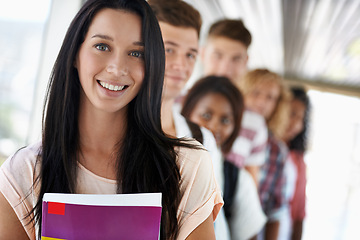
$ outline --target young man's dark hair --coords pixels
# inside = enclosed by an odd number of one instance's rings
[[[211,25],[211,26],[208,32],[208,37],[210,38],[215,36],[216,37],[223,37],[230,38],[230,39],[242,42],[247,48],[250,46],[252,39],[251,33],[249,31],[245,26],[242,20],[238,19],[237,20],[229,19],[224,19],[218,21]]]
[[[149,0],[148,2],[152,8],[158,20],[169,24],[174,26],[181,27],[187,27],[196,29],[199,37],[200,31],[202,23],[201,16],[199,12],[193,7],[187,3],[183,1],[179,0]]]

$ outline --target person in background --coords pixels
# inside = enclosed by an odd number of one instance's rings
[[[287,207],[285,196],[286,182],[284,168],[288,155],[288,150],[285,144],[280,140],[284,133],[288,118],[289,102],[290,94],[281,77],[277,74],[266,69],[256,69],[247,73],[240,85],[245,101],[245,105],[250,109],[260,114],[265,118],[269,131],[267,145],[267,155],[265,163],[260,169],[259,180],[259,191],[260,199],[264,213],[267,215],[268,219],[263,232],[260,236],[267,240],[273,240],[278,239],[280,220],[284,214]]]
[[[211,130],[215,137],[218,146],[221,150],[224,159],[230,150],[238,134],[240,128],[242,115],[244,108],[244,102],[241,94],[227,77],[208,76],[197,81],[188,92],[184,99],[182,111],[182,115],[194,122]],[[263,214],[258,196],[257,189],[251,175],[244,169],[240,170],[229,162],[223,160],[222,165],[222,176],[218,181],[223,189],[224,193],[224,208],[231,231],[231,239],[244,240],[249,239],[257,234],[262,228],[266,222],[266,218]]]
[[[223,203],[220,190],[216,182],[209,154],[195,141],[168,137],[161,128],[160,111],[165,64],[165,52],[158,22],[151,9],[145,0],[88,0],[74,18],[68,29],[54,67],[50,80],[45,108],[42,141],[19,150],[7,159],[0,169],[0,239],[40,239],[42,215],[42,198],[46,192],[68,193],[103,194],[153,192],[162,192],[162,211],[160,233],[160,239],[215,239],[213,223]]]
[[[171,137],[185,138],[194,138],[203,144],[204,148],[208,150],[212,159],[216,178],[219,179],[218,175],[220,170],[221,154],[217,148],[214,137],[210,131],[186,120],[180,113],[180,109],[176,101],[192,73],[198,54],[198,46],[200,31],[202,23],[200,13],[193,7],[184,1],[176,0],[169,1],[167,0],[149,0],[148,2],[153,10],[159,22],[165,47],[165,72],[162,103],[161,108],[161,120],[163,129],[166,134]],[[226,240],[228,235],[228,229],[222,209],[215,224],[215,232],[218,239]]]
[[[240,91],[239,85],[248,70],[247,64],[249,56],[247,52],[252,40],[251,34],[242,21],[238,20],[222,19],[212,24],[208,32],[208,35],[200,54],[203,68],[203,75],[227,76]],[[265,162],[265,149],[267,137],[267,131],[266,124],[263,117],[257,113],[246,107],[244,111],[240,130],[238,136],[226,157],[226,161],[230,162],[239,168],[245,167],[252,176],[257,186],[258,184],[258,174],[260,166]]]
[[[292,97],[290,113],[290,118],[288,126],[283,136],[283,139],[286,143],[290,151],[290,156],[291,160],[295,166],[296,172],[296,179],[295,190],[290,203],[291,219],[292,221],[289,239],[296,240],[300,240],[302,236],[303,222],[305,216],[306,194],[306,165],[304,161],[304,155],[307,145],[307,140],[308,126],[310,107],[310,100],[305,90],[301,87],[292,87],[291,89]]]

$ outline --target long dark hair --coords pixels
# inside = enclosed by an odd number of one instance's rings
[[[305,114],[303,122],[303,130],[294,138],[288,143],[288,146],[290,150],[294,150],[303,152],[306,150],[307,144],[307,139],[308,127],[310,108],[310,101],[308,96],[305,90],[301,87],[293,87],[290,89],[293,97],[293,100],[298,100],[302,102],[305,106]]]
[[[194,85],[188,92],[184,100],[181,114],[185,117],[189,119],[191,114],[199,100],[205,96],[210,93],[216,93],[220,94],[226,98],[229,102],[233,111],[234,115],[234,124],[235,122],[234,130],[228,139],[222,144],[221,148],[223,153],[228,153],[231,148],[233,143],[238,135],[240,129],[243,111],[244,109],[244,101],[242,95],[238,89],[232,83],[229,79],[225,77],[215,76],[208,76],[198,80]]]
[[[166,137],[161,128],[160,111],[165,62],[164,48],[160,29],[155,16],[145,0],[88,0],[80,10],[73,20],[67,32],[52,72],[48,87],[43,115],[42,151],[37,162],[41,164],[41,171],[34,184],[41,183],[39,197],[33,210],[36,223],[40,226],[39,237],[41,233],[42,207],[42,200],[44,193],[52,192],[65,193],[75,193],[78,155],[79,149],[79,133],[78,124],[80,85],[78,73],[74,66],[74,61],[94,16],[103,8],[120,9],[138,14],[142,19],[142,35],[144,46],[145,75],[141,88],[137,96],[129,103],[127,121],[126,141],[119,143],[117,162],[118,167],[117,172],[118,193],[163,192],[163,207],[161,223],[161,239],[175,239],[178,233],[177,213],[180,200],[180,175],[176,160],[175,146],[194,147],[183,141]]]

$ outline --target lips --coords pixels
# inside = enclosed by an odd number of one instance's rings
[[[184,81],[185,77],[181,76],[177,76],[171,75],[172,76],[166,75],[165,77],[173,80],[174,81]]]
[[[128,87],[127,85],[122,85],[110,84],[106,82],[100,81],[98,79],[98,82],[102,87],[111,91],[116,91],[114,92],[120,91]]]

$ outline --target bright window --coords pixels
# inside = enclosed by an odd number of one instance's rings
[[[357,226],[360,221],[360,134],[360,100],[359,98],[315,91],[309,91],[309,95],[312,103],[312,113],[310,127],[311,131],[309,148],[305,158],[307,165],[308,180],[307,189],[307,215],[304,227],[304,240],[320,239],[335,240],[341,239],[346,240],[358,239],[360,235],[360,228]]]
[[[0,57],[0,161],[25,144],[28,134],[34,98],[34,93],[36,86],[36,81],[38,72],[43,41],[43,35],[50,6],[51,0],[15,0],[6,2],[6,7],[0,7],[0,46],[2,46]]]

